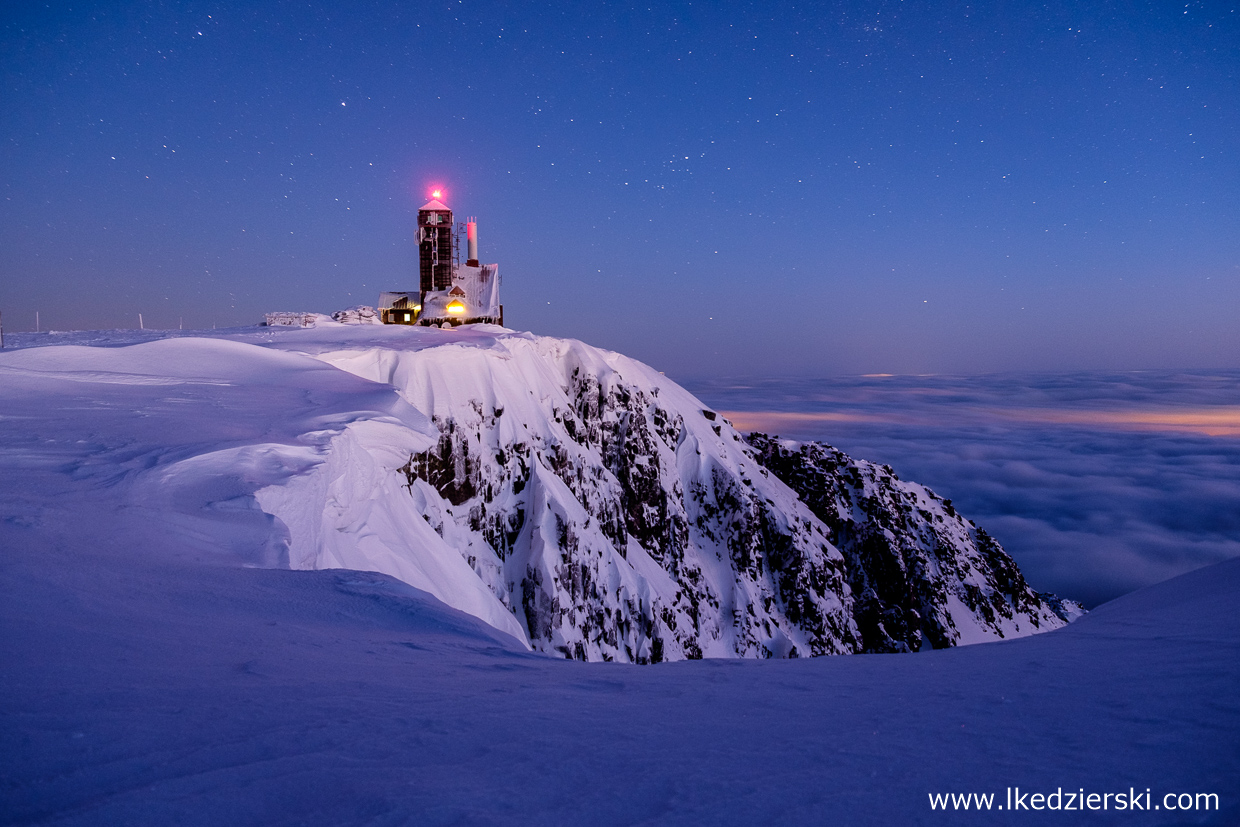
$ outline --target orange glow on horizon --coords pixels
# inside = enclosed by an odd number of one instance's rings
[[[1216,406],[1170,410],[1133,409],[1129,410],[1001,409],[962,407],[952,408],[952,418],[957,424],[962,420],[981,422],[1003,420],[1016,424],[1033,425],[1058,425],[1106,429],[1192,433],[1215,437],[1240,437],[1240,406]],[[909,424],[926,424],[925,415],[900,411],[821,412],[752,411],[720,411],[740,432],[763,431],[770,433],[801,429],[819,423],[839,422]]]

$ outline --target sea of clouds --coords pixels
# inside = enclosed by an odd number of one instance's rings
[[[1035,589],[1055,592],[1093,606],[1127,592],[1240,554],[1240,372],[1146,372],[966,376],[870,376],[812,380],[776,379],[691,382],[689,388],[745,431],[755,430],[801,440],[822,440],[862,459],[888,464],[902,477],[928,485],[996,537],[1014,557]]]

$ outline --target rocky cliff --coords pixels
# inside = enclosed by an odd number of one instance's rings
[[[958,513],[951,503],[923,486],[900,480],[890,467],[854,459],[825,444],[792,442],[754,433],[746,438],[765,467],[791,487],[827,527],[829,540],[842,552],[852,600],[851,609],[865,652],[895,652],[944,647],[1052,629],[1082,614],[1077,604],[1031,590],[1015,563],[991,536]]]
[[[730,424],[676,384],[634,360],[576,342],[490,330],[467,337],[432,331],[439,339],[409,350],[382,348],[325,352],[318,358],[394,388],[436,426],[439,439],[399,467],[406,504],[467,562],[474,575],[518,622],[532,647],[574,659],[646,662],[703,657],[791,657],[860,652],[906,651],[1029,634],[1061,626],[1070,615],[1051,598],[1033,592],[998,544],[926,488],[897,480],[891,470],[852,460],[825,445],[789,443],[755,435],[747,442]]]

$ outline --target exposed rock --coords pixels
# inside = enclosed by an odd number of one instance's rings
[[[866,652],[900,652],[929,647],[939,648],[1055,628],[1082,614],[1078,604],[1032,591],[1014,562],[990,535],[961,516],[950,503],[922,485],[899,480],[890,467],[854,459],[825,444],[792,442],[757,433],[746,437],[766,467],[790,486],[829,528],[831,542],[843,552],[853,601],[852,610]]]
[[[730,424],[674,383],[639,362],[577,342],[505,333],[480,345],[448,343],[411,352],[380,350],[364,354],[325,354],[319,358],[395,387],[439,429],[438,441],[399,468],[412,506],[519,622],[533,647],[572,658],[646,663],[697,657],[790,657],[859,652],[905,651],[1029,634],[1065,624],[1068,611],[1031,591],[1000,546],[923,487],[898,481],[889,470],[852,460],[826,446],[781,442],[758,435],[748,445]]]

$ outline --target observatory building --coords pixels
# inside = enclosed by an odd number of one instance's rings
[[[419,209],[416,234],[418,249],[420,282],[418,291],[381,293],[380,306],[382,322],[389,324],[404,324],[445,327],[471,323],[503,324],[503,307],[499,302],[498,264],[479,264],[476,220],[471,217],[463,226],[466,244],[466,262],[460,263],[461,228],[454,223],[452,210],[441,201],[442,193],[436,190],[431,201]]]

